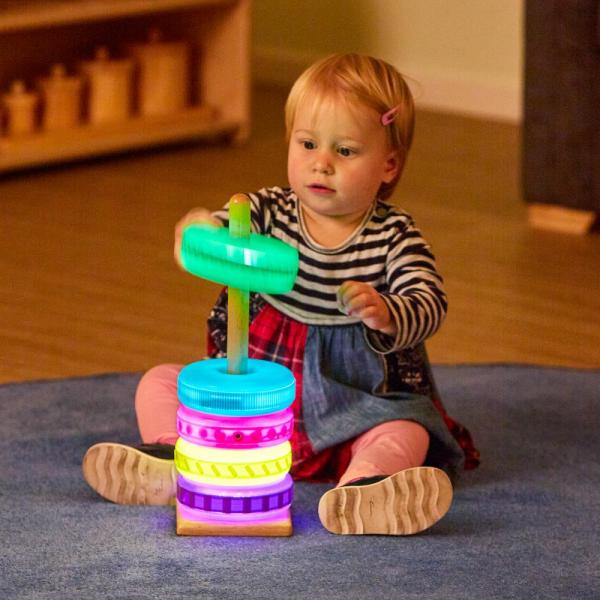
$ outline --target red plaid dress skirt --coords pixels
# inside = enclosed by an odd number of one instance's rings
[[[258,296],[253,295],[248,352],[250,358],[269,360],[280,364],[291,370],[296,380],[296,397],[292,406],[295,419],[295,426],[291,441],[293,456],[291,473],[295,479],[318,481],[337,481],[346,470],[351,458],[351,446],[356,437],[318,451],[314,450],[306,431],[302,407],[303,387],[303,371],[307,334],[311,326],[299,322],[283,314],[265,302]],[[479,453],[474,445],[469,431],[449,416],[433,387],[429,396],[449,431],[464,453],[464,469],[474,469],[479,463]],[[226,297],[224,291],[209,318],[208,355],[212,357],[224,356],[226,344]]]

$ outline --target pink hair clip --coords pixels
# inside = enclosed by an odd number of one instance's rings
[[[386,112],[381,116],[381,122],[383,126],[387,126],[394,121],[400,109],[400,105],[399,105],[392,108]]]

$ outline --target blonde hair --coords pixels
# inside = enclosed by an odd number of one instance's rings
[[[399,180],[412,142],[414,127],[414,103],[410,89],[401,74],[392,66],[385,61],[368,56],[351,53],[329,56],[315,63],[302,73],[293,86],[288,96],[285,108],[286,139],[289,144],[297,108],[307,97],[317,103],[330,98],[341,99],[356,107],[370,107],[382,116],[391,109],[398,108],[395,118],[385,126],[390,147],[398,153],[400,166],[396,178],[389,183],[382,183],[378,193],[379,198],[386,199],[391,195]]]

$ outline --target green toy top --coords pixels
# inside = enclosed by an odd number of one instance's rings
[[[262,293],[278,294],[290,291],[293,287],[298,268],[298,253],[296,249],[276,239],[252,233],[247,237],[234,237],[228,229],[205,225],[191,225],[184,230],[181,251],[182,266],[191,274],[214,282],[244,290]]]

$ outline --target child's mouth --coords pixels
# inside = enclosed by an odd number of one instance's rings
[[[335,190],[324,185],[320,184],[310,184],[308,187],[311,191],[317,194],[330,194],[334,192]]]

